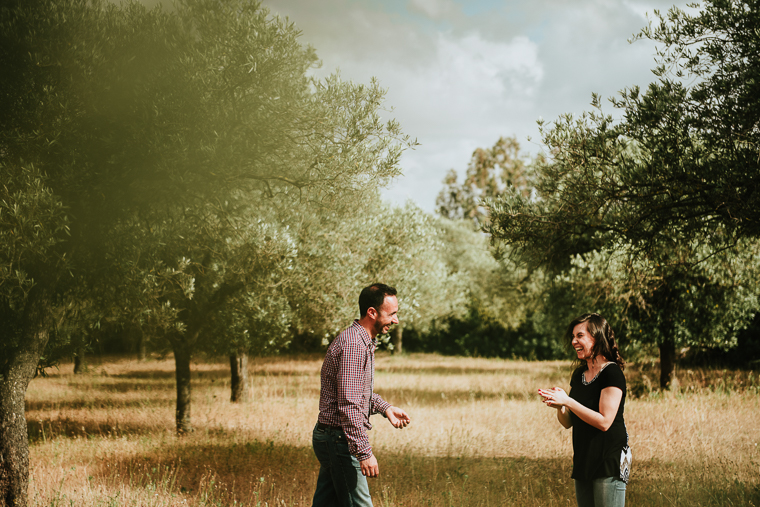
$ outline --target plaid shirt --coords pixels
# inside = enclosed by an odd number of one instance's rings
[[[383,400],[379,395],[373,393],[374,355],[376,345],[362,325],[356,319],[352,325],[340,333],[328,348],[321,372],[320,411],[318,421],[324,424],[342,428],[346,436],[350,452],[360,461],[372,457],[372,452],[367,433],[372,427],[368,416],[379,413],[383,414],[391,405]]]

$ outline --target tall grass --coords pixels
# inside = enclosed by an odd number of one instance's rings
[[[32,466],[30,495],[34,506],[310,506],[318,468],[310,445],[311,430],[317,418],[321,357],[262,359],[250,361],[250,402],[230,404],[227,363],[199,362],[193,365],[193,420],[196,431],[180,439],[174,435],[174,395],[173,360],[139,362],[117,358],[103,359],[85,375],[73,375],[71,364],[31,383],[27,398]],[[443,357],[432,355],[389,356],[378,356],[375,388],[385,399],[406,409],[414,421],[406,430],[395,430],[380,416],[373,418],[372,442],[380,464],[381,477],[369,482],[376,506],[428,506],[575,505],[571,474],[571,435],[556,422],[554,410],[543,407],[536,394],[537,387],[567,386],[570,370],[565,362],[536,362]],[[633,367],[625,370],[633,396],[626,401],[626,418],[634,454],[634,466],[627,494],[629,505],[760,506],[760,383],[754,371],[680,370],[678,388],[664,394],[652,388],[653,369]]]

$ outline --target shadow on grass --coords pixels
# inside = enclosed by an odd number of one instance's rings
[[[176,378],[175,369],[168,369],[166,370],[152,370],[148,371],[142,370],[126,371],[128,372],[108,375],[112,378],[117,379],[148,380],[161,380],[174,381]],[[209,379],[230,378],[229,370],[225,371],[221,370],[206,370],[201,372],[193,371],[191,366],[191,377],[193,380],[198,379]]]
[[[114,378],[126,379],[155,380],[166,379],[175,380],[175,370],[154,370],[150,371],[138,370],[110,375]],[[249,376],[254,377],[310,377],[319,378],[319,371],[313,372],[281,370],[253,369],[249,371]],[[198,371],[191,371],[192,380],[230,380],[230,372],[228,367],[225,369],[221,367],[219,369]]]
[[[153,384],[148,388],[144,385],[135,385],[128,383],[120,383],[100,387],[96,386],[88,390],[87,397],[50,400],[27,400],[26,405],[27,413],[85,409],[98,410],[108,410],[173,407],[176,403],[175,385],[159,385]],[[447,389],[446,392],[426,389],[402,388],[404,389],[378,389],[377,391],[383,398],[401,406],[415,405],[419,407],[432,406],[439,407],[454,406],[475,401],[508,400],[530,401],[539,399],[534,391],[505,391],[459,390]],[[276,389],[287,395],[298,397],[319,397],[319,386],[318,381],[314,385],[295,388],[281,387]],[[197,387],[194,382],[194,396],[201,396],[208,384]],[[135,393],[131,398],[110,396],[109,393]],[[252,391],[256,396],[256,387]]]
[[[431,458],[397,455],[380,461],[385,465],[387,486],[380,490],[386,505],[521,505],[575,505],[574,482],[570,477],[572,470],[572,457],[552,459],[502,458]],[[701,462],[665,464],[654,460],[635,464],[626,495],[629,505],[663,506],[760,506],[760,479],[753,470],[740,470],[736,463]],[[745,479],[731,478],[742,475]]]
[[[485,363],[483,367],[466,367],[419,362],[412,366],[407,366],[395,364],[376,364],[376,372],[390,374],[435,375],[455,376],[478,375],[524,376],[527,372],[534,371],[536,375],[550,375],[554,373],[561,378],[569,377],[572,370],[569,364],[558,367],[553,364],[545,365],[539,362],[532,363],[531,369],[526,370],[525,363],[497,365]],[[249,366],[249,376],[256,377],[319,377],[320,366],[311,369],[305,370],[295,361],[291,370],[287,365],[270,370],[269,363],[255,364]],[[110,375],[116,378],[141,379],[149,379],[174,378],[174,370],[137,370]],[[226,364],[219,364],[208,370],[209,365],[205,365],[206,369],[200,371],[192,370],[193,379],[229,379],[230,375],[229,368]]]
[[[27,410],[39,410],[69,408],[75,409],[88,408],[125,408],[149,405],[165,406],[173,402],[175,386],[173,379],[156,374],[163,372],[132,372],[113,376],[112,382],[90,385],[83,384],[80,389],[86,388],[90,397],[94,395],[98,398],[82,400],[31,401],[27,405]],[[391,400],[397,404],[412,404],[420,406],[442,406],[484,400],[527,400],[538,399],[534,390],[503,390],[499,391],[468,389],[454,389],[436,390],[425,384],[423,378],[420,382],[422,388],[410,387],[394,389],[377,388],[377,392],[386,399]],[[193,374],[192,385],[204,388],[215,385],[220,379],[227,381],[227,372],[205,371]],[[313,381],[296,387],[282,386],[285,392],[295,389],[302,395],[319,393],[319,377],[313,376]],[[108,398],[109,393],[134,393],[144,393],[146,401],[125,401]],[[278,372],[270,373],[264,372],[258,376],[297,377],[302,376]],[[156,394],[159,394],[158,400],[154,402]],[[132,381],[137,378],[144,381]]]
[[[190,497],[212,498],[222,505],[231,505],[236,501],[241,505],[309,505],[314,491],[319,465],[310,447],[297,447],[258,441],[228,444],[208,442],[204,443],[192,436],[187,439],[141,456],[117,460],[110,458],[102,461],[94,475],[99,482],[113,489],[124,487],[156,488],[156,485],[171,483],[176,493]],[[569,459],[533,460],[522,458],[469,458],[412,456],[404,453],[393,454],[380,450],[379,458],[381,477],[370,480],[370,488],[377,506],[462,505],[548,505],[545,501],[550,498],[556,502],[571,498],[572,491],[569,476]]]
[[[142,455],[121,459],[108,458],[100,462],[97,470],[93,474],[94,480],[111,490],[121,490],[131,488],[166,491],[172,495],[197,501],[199,505],[310,505],[319,465],[310,448],[275,445],[271,442],[254,441],[242,443],[211,443],[214,437],[192,435],[178,440],[171,444]]]
[[[484,363],[483,367],[466,367],[421,361],[411,366],[400,364],[376,364],[376,372],[388,374],[436,375],[452,376],[483,375],[523,376],[532,371],[537,375],[545,376],[555,374],[562,379],[569,376],[572,370],[569,365],[544,364],[540,362],[530,363],[530,367],[526,368],[526,363]],[[249,376],[256,377],[319,377],[320,366],[304,370],[301,363],[294,361],[291,368],[278,362],[279,367],[271,370],[269,362],[249,365]],[[163,379],[172,380],[176,377],[173,367],[162,370],[137,368],[119,373],[108,374],[105,376],[112,378],[142,380],[158,380]],[[218,379],[230,379],[229,365],[222,363],[203,363],[203,370],[197,370],[191,367],[193,380]],[[322,356],[319,360],[321,366]]]
[[[464,367],[453,365],[446,365],[434,364],[426,365],[422,363],[413,367],[409,366],[401,366],[393,364],[387,365],[376,365],[376,371],[392,374],[423,374],[452,376],[465,375],[480,375],[524,376],[532,371],[543,376],[554,373],[562,377],[569,376],[572,370],[569,364],[559,368],[555,365],[544,365],[539,362],[533,362],[532,370],[526,368],[523,363],[498,365],[485,364],[481,367]]]
[[[309,505],[314,491],[319,465],[310,447],[284,445],[269,441],[244,441],[233,433],[223,432],[197,433],[178,439],[149,439],[138,454],[105,453],[92,470],[91,483],[103,486],[106,491],[144,490],[167,493],[174,497],[187,499],[191,505]],[[415,455],[403,449],[376,449],[381,476],[370,481],[370,490],[377,507],[426,506],[575,506],[574,483],[570,480],[572,456],[549,459],[532,459],[521,457],[495,458]],[[628,505],[664,506],[677,505],[689,506],[760,505],[760,478],[736,467],[746,466],[731,462],[663,463],[655,460],[636,462],[627,491]]]
[[[677,505],[690,506],[760,506],[760,477],[754,469],[741,469],[745,465],[719,460],[713,461],[673,462],[667,463],[656,460],[650,460],[637,463],[632,471],[632,476],[627,492],[627,501],[632,505],[663,506]],[[738,479],[741,476],[750,480]]]
[[[97,410],[109,410],[139,408],[155,408],[175,405],[176,401],[173,397],[157,397],[155,396],[138,398],[125,400],[110,398],[106,396],[91,397],[86,399],[62,400],[27,401],[26,406],[26,412],[46,411],[63,410],[61,409],[74,410],[88,409]]]
[[[533,390],[528,392],[522,391],[489,391],[460,389],[459,390],[448,388],[444,391],[425,389],[401,388],[403,389],[377,389],[378,393],[386,400],[391,400],[395,404],[399,406],[413,405],[418,406],[444,406],[477,401],[500,400],[518,400],[522,401],[538,399],[537,393]]]
[[[175,421],[171,418],[152,420],[150,424],[145,424],[115,420],[103,422],[84,421],[67,417],[48,420],[38,419],[32,416],[27,416],[27,428],[29,443],[36,444],[47,441],[70,438],[76,438],[121,437],[154,435],[161,430],[173,434]]]

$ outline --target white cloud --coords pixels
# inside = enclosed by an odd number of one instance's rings
[[[522,95],[532,95],[543,74],[543,70],[538,60],[538,48],[525,37],[517,37],[509,43],[486,41],[479,34],[475,33],[460,39],[453,39],[440,34],[437,41],[438,55],[437,69],[444,78],[447,85],[442,91],[456,94],[463,93],[469,95],[504,96],[508,93],[516,93]]]
[[[543,69],[538,59],[538,48],[524,37],[519,37],[510,42],[485,41],[477,32],[461,38],[441,34],[436,37],[436,55],[420,67],[396,74],[390,83],[389,102],[397,106],[399,118],[408,131],[421,137],[422,142],[428,144],[433,138],[444,140],[451,145],[454,141],[478,139],[487,133],[506,128],[504,119],[516,115],[530,104],[543,77]]]
[[[428,58],[410,65],[399,62],[388,62],[381,68],[375,68],[388,90],[387,103],[395,107],[394,115],[402,124],[404,131],[417,138],[421,144],[417,149],[406,153],[402,160],[405,176],[399,179],[385,194],[389,199],[400,203],[412,198],[425,209],[432,210],[445,172],[452,168],[463,169],[475,147],[491,146],[500,136],[514,134],[521,129],[515,119],[523,117],[531,108],[544,74],[543,66],[538,58],[538,46],[522,35],[508,42],[490,41],[475,32],[459,38],[449,33],[436,35],[434,53]]]
[[[631,12],[637,15],[641,20],[645,22],[642,26],[645,24],[648,19],[654,19],[653,15],[655,10],[659,9],[663,15],[667,11],[669,7],[663,8],[649,3],[645,3],[628,0],[623,0],[623,5]]]

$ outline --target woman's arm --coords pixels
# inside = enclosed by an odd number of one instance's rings
[[[572,427],[572,420],[570,416],[569,410],[565,407],[557,407],[557,418],[560,423],[564,428],[568,429]]]
[[[580,403],[568,396],[563,390],[558,388],[548,391],[549,395],[546,399],[547,404],[551,406],[559,406],[566,410],[569,409],[582,420],[588,424],[602,431],[607,431],[614,420],[622,399],[622,391],[619,387],[609,386],[601,390],[599,408],[599,412],[593,410],[580,404]],[[561,416],[558,411],[558,418]]]

